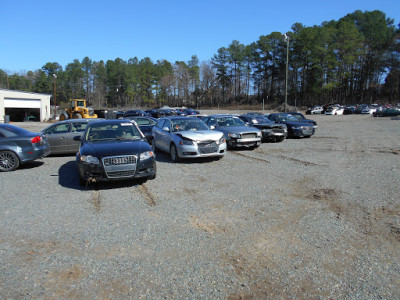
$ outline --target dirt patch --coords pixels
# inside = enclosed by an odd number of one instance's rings
[[[144,197],[148,205],[153,206],[157,205],[156,204],[155,197],[150,191],[145,184],[143,184],[138,186],[138,189]]]
[[[224,227],[214,223],[213,221],[208,221],[200,220],[199,217],[195,216],[191,215],[193,216],[190,216],[191,225],[195,228],[206,232],[211,235],[218,233],[225,232],[227,231],[227,228]]]
[[[100,212],[101,208],[101,199],[100,192],[98,190],[94,190],[96,191],[93,191],[91,196],[89,200],[89,202],[93,207],[95,211],[96,212]]]
[[[252,160],[261,162],[269,164],[270,162],[264,159],[255,157],[248,155],[238,152],[232,152],[234,151],[230,152],[235,155],[241,156]]]

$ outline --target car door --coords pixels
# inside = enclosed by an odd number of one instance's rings
[[[75,153],[78,152],[80,143],[82,142],[73,139],[77,136],[82,136],[88,124],[88,122],[72,122],[70,126],[70,131],[67,137],[66,143],[66,147],[67,151],[71,153]]]
[[[164,149],[162,146],[162,131],[163,125],[165,122],[165,120],[164,119],[160,119],[154,127],[153,126],[152,132],[157,148],[164,150]]]
[[[161,146],[163,150],[168,152],[169,151],[171,136],[170,138],[171,132],[171,121],[167,119],[163,124],[160,133],[160,140]],[[165,131],[164,129],[168,127],[169,131]]]
[[[53,154],[59,154],[69,152],[66,148],[67,144],[67,139],[68,137],[70,124],[66,122],[67,123],[56,124],[52,126],[43,132],[46,134],[48,142],[49,142],[52,155]]]

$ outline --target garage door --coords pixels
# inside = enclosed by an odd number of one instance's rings
[[[7,108],[39,108],[41,107],[41,103],[40,99],[22,99],[8,98],[4,98],[4,107]]]

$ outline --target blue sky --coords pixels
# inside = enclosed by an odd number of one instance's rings
[[[197,55],[200,62],[210,60],[220,47],[228,46],[234,39],[246,45],[258,40],[260,36],[276,31],[283,33],[289,31],[294,23],[299,22],[306,26],[320,25],[324,21],[337,20],[349,13],[359,10],[364,11],[381,10],[388,17],[394,19],[396,25],[400,23],[400,0],[344,0],[328,1],[320,0],[298,1],[288,0],[284,1],[252,0],[241,1],[237,0],[203,0],[199,1],[167,0],[140,1],[118,0],[109,1],[95,0],[35,0],[1,0],[0,51],[0,68],[10,73],[32,71],[39,69],[48,62],[58,62],[63,68],[75,59],[81,60],[86,56],[95,61],[121,59],[150,57],[153,62],[164,58],[172,63],[178,60],[189,61],[192,55]]]

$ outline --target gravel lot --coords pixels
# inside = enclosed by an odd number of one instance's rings
[[[347,116],[312,116],[319,124],[316,135],[308,139],[291,139],[278,143],[266,143],[256,150],[229,151],[223,159],[172,163],[167,154],[157,154],[158,175],[155,180],[144,182],[108,183],[90,186],[86,189],[79,186],[74,156],[47,157],[10,173],[0,173],[0,298],[68,299],[277,299],[400,299],[400,120],[359,115]],[[47,124],[18,122],[17,125],[37,132]]]

